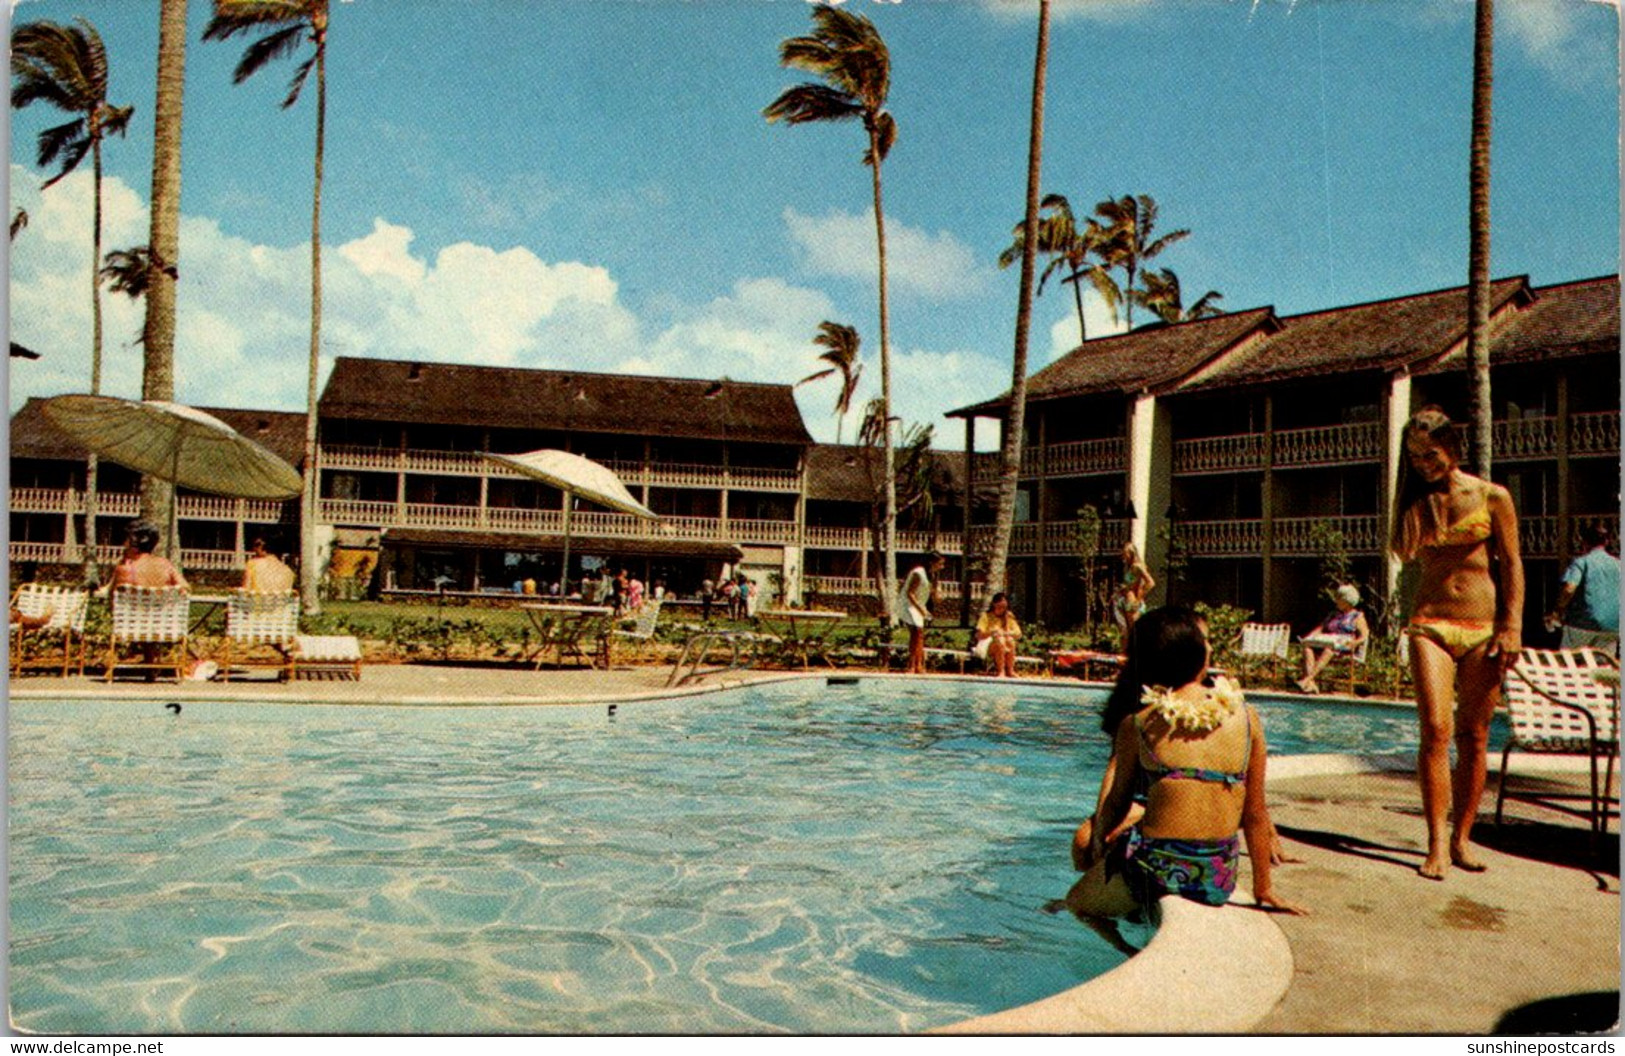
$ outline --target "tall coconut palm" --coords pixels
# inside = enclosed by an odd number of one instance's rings
[[[1104,236],[1098,253],[1109,266],[1121,268],[1126,276],[1121,286],[1127,311],[1126,325],[1131,329],[1133,312],[1136,276],[1147,263],[1173,244],[1189,236],[1189,229],[1180,229],[1153,240],[1152,235],[1157,217],[1157,204],[1149,194],[1107,200],[1097,204],[1095,212],[1103,220]]]
[[[148,245],[150,259],[159,265],[148,270],[143,335],[143,399],[172,400],[174,396],[174,343],[181,180],[181,141],[184,95],[187,0],[161,0],[154,115],[154,135]],[[172,484],[150,475],[143,477],[141,489],[141,516],[156,524],[171,524],[174,499]],[[170,532],[164,544],[172,560],[179,554],[179,543]]]
[[[1018,302],[1012,364],[1011,399],[1004,426],[995,531],[988,566],[988,596],[1005,589],[1006,567],[1014,525],[1015,502],[1022,453],[1027,387],[1027,366],[1036,255],[1039,248],[1040,182],[1051,0],[1040,0],[1031,107],[1025,214]],[[962,599],[969,598],[968,582],[963,583]],[[968,619],[967,603],[962,600],[962,614]]]
[[[781,65],[821,77],[823,82],[805,82],[787,89],[762,111],[767,121],[791,124],[859,120],[867,133],[868,147],[861,160],[871,169],[871,185],[877,240],[881,391],[881,404],[886,430],[884,485],[886,489],[883,606],[888,627],[895,621],[896,567],[896,495],[891,404],[891,368],[885,227],[882,200],[882,164],[898,134],[893,116],[885,108],[890,82],[889,51],[875,26],[866,17],[835,7],[819,5],[810,10],[814,28],[810,35],[784,39],[780,45]]]
[[[862,370],[859,360],[861,340],[856,329],[850,326],[826,320],[820,323],[819,332],[812,341],[826,350],[817,358],[832,365],[801,379],[798,385],[816,381],[839,373],[842,382],[834,405],[837,419],[836,443],[840,444],[845,416],[849,411]]]
[[[322,306],[321,255],[321,213],[326,101],[325,58],[329,11],[329,0],[214,0],[214,14],[205,30],[204,40],[225,40],[238,35],[268,31],[247,46],[232,79],[238,85],[277,59],[290,57],[308,42],[313,51],[297,67],[282,105],[284,109],[294,106],[314,69],[317,90],[313,203],[311,231],[311,330],[307,378],[307,410],[301,512],[301,590],[303,607],[309,612],[319,612],[318,577],[315,529],[317,490],[316,442],[317,430],[317,390],[320,363]]]
[[[1134,302],[1151,312],[1164,322],[1172,324],[1222,314],[1223,310],[1215,303],[1222,299],[1222,294],[1214,290],[1209,290],[1187,309],[1183,304],[1180,280],[1172,270],[1164,268],[1159,270],[1146,270],[1141,279],[1143,288],[1134,292]]]
[[[1088,281],[1115,315],[1121,293],[1106,267],[1089,259],[1103,239],[1103,229],[1091,220],[1080,230],[1068,199],[1062,194],[1049,194],[1040,202],[1039,251],[1049,256],[1050,260],[1038,279],[1036,294],[1041,296],[1048,279],[1064,267],[1068,271],[1062,281],[1072,285],[1080,333],[1080,343],[1088,340],[1082,297],[1082,281]],[[1002,270],[1021,260],[1025,239],[1025,220],[1013,227],[1013,242],[999,255],[998,264]]]
[[[1476,0],[1469,178],[1469,311],[1468,344],[1472,383],[1470,410],[1473,437],[1472,450],[1474,473],[1488,480],[1491,472],[1493,433],[1489,351],[1490,347],[1491,258],[1490,165],[1493,86],[1493,0]]]
[[[40,167],[58,166],[58,171],[41,186],[47,190],[75,170],[88,154],[92,158],[93,200],[91,291],[92,346],[90,392],[100,394],[102,359],[102,318],[99,282],[102,229],[102,142],[108,135],[124,135],[134,108],[115,106],[108,101],[109,70],[105,47],[94,25],[80,17],[71,26],[43,20],[16,26],[11,35],[12,106],[20,109],[42,101],[73,115],[73,119],[39,133],[37,159]],[[93,452],[86,461],[85,566],[87,578],[94,575],[96,530],[98,459]],[[14,216],[12,236],[20,229]]]

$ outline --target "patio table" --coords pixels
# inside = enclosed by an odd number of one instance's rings
[[[592,658],[582,647],[582,641],[591,630],[598,629],[601,638],[614,614],[614,609],[607,606],[561,603],[526,603],[518,606],[538,634],[539,644],[534,651],[521,659],[528,660],[534,657],[536,669],[540,670],[548,649],[556,650],[557,663],[562,666],[567,652],[586,659],[591,664]]]
[[[847,618],[847,612],[828,610],[771,609],[757,611],[756,620],[767,632],[778,639],[785,653],[799,656],[805,670],[810,668],[810,660],[815,657],[831,667],[836,666],[829,656],[826,642],[832,631]]]

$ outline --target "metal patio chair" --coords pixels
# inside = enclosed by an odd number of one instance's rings
[[[185,678],[190,659],[188,649],[190,594],[185,587],[148,587],[124,585],[113,589],[111,615],[112,627],[106,659],[105,679],[111,682],[118,667],[130,667],[157,672],[172,672],[177,682]],[[120,648],[141,648],[143,655],[140,661],[120,662]]]
[[[300,607],[299,597],[296,591],[260,592],[238,589],[228,595],[226,606],[226,630],[224,659],[222,673],[225,680],[230,681],[234,663],[241,662],[246,666],[272,666],[279,668],[284,681],[292,676],[293,666],[292,647],[297,636]],[[234,655],[238,647],[244,647],[245,653],[259,647],[267,647],[277,653],[276,663],[269,665],[250,665],[246,660],[238,661]]]
[[[28,582],[19,587],[12,601],[12,610],[23,619],[11,621],[11,671],[14,676],[29,667],[54,668],[59,666],[63,678],[76,666],[78,674],[83,675],[85,663],[85,644],[84,629],[89,598],[88,591]],[[24,659],[27,648],[35,639],[60,640],[62,649],[59,662],[50,655]]]

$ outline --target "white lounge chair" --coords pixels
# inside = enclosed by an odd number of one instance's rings
[[[189,591],[183,587],[148,587],[124,585],[114,588],[112,598],[111,630],[104,677],[111,682],[118,667],[131,667],[147,670],[172,672],[177,682],[185,678],[190,662],[188,643],[190,600]],[[140,661],[121,663],[118,656],[121,647],[143,649],[143,657]]]
[[[1290,623],[1267,624],[1248,622],[1242,625],[1238,647],[1238,666],[1242,675],[1246,674],[1249,660],[1260,661],[1278,671],[1279,664],[1288,659],[1292,633]]]
[[[345,635],[328,636],[296,635],[291,656],[290,677],[296,678],[303,674],[331,675],[341,678],[360,679],[362,660],[360,644],[356,637]]]
[[[88,591],[28,582],[19,587],[12,600],[12,610],[27,621],[15,620],[11,623],[11,672],[16,675],[28,667],[58,667],[57,660],[47,655],[25,661],[25,648],[32,638],[59,639],[62,644],[59,669],[64,678],[75,665],[82,676],[85,664],[85,648],[84,628],[89,597]]]
[[[234,664],[239,663],[249,666],[246,660],[239,661],[234,655],[237,647],[244,647],[245,651],[264,646],[276,651],[277,659],[271,666],[279,668],[284,679],[290,678],[293,670],[292,647],[297,636],[300,607],[299,597],[296,591],[260,592],[238,589],[228,595],[226,607],[226,636],[223,676],[226,681],[230,680]]]
[[[1516,800],[1588,820],[1594,841],[1606,834],[1609,818],[1618,816],[1618,798],[1612,787],[1619,747],[1618,726],[1620,697],[1619,666],[1610,656],[1589,648],[1569,650],[1526,649],[1504,680],[1503,691],[1512,730],[1502,757],[1495,820],[1501,824],[1505,800]],[[1509,786],[1508,762],[1513,751],[1587,756],[1590,763],[1590,794],[1566,793],[1546,785]],[[1599,782],[1599,762],[1606,766]],[[1584,809],[1570,804],[1585,803]]]
[[[635,650],[639,655],[648,642],[654,639],[659,615],[664,599],[648,599],[634,615],[633,624],[629,629],[611,629],[606,636],[603,648],[606,669],[612,666],[611,646],[614,640],[623,639],[636,643]]]

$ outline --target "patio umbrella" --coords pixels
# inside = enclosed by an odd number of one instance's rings
[[[42,408],[49,422],[103,458],[183,487],[224,496],[259,499],[287,499],[299,495],[303,487],[298,471],[272,452],[212,416],[191,407],[167,401],[135,401],[108,396],[64,395],[46,400]],[[175,504],[171,503],[170,546],[175,545]]]
[[[565,491],[563,514],[563,578],[568,579],[571,515],[575,496],[614,510],[650,520],[657,520],[659,516],[632,497],[614,471],[603,465],[581,456],[557,449],[543,449],[517,455],[482,453],[485,460]]]

